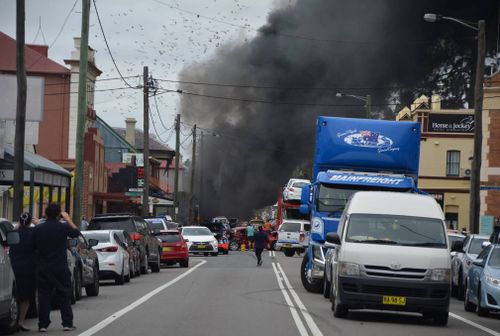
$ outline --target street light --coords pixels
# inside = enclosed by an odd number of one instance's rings
[[[365,102],[366,116],[367,120],[371,118],[371,110],[372,102],[371,95],[362,96],[356,95],[348,94],[337,92],[336,95],[337,98],[349,97]]]
[[[469,22],[451,17],[443,16],[439,14],[428,13],[424,15],[424,20],[431,23],[441,20],[446,20],[455,22],[474,30],[478,33],[478,37],[476,70],[474,96],[474,136],[473,157],[471,166],[470,191],[470,207],[469,224],[473,233],[478,233],[479,229],[480,197],[480,179],[481,161],[482,139],[482,118],[484,69],[485,59],[485,20],[480,20],[476,23]]]

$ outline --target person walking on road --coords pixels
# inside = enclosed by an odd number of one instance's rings
[[[39,306],[39,332],[46,332],[50,322],[51,297],[54,289],[59,295],[60,307],[63,329],[65,331],[70,331],[76,329],[73,323],[73,314],[71,306],[71,296],[72,292],[71,283],[71,276],[67,262],[67,237],[76,238],[79,234],[79,230],[66,212],[62,212],[59,204],[54,203],[47,206],[45,213],[47,218],[46,221],[36,226],[34,230],[34,245],[37,256],[37,279]],[[58,220],[61,215],[65,222]]]
[[[252,249],[254,245],[254,229],[253,225],[249,223],[247,226],[246,231],[248,240],[249,248],[250,249]]]
[[[29,308],[30,299],[35,297],[36,289],[36,265],[35,252],[33,247],[34,235],[34,228],[31,227],[32,224],[38,224],[37,220],[32,218],[29,213],[23,213],[20,217],[17,229],[20,239],[19,244],[11,245],[9,252],[12,267],[16,281],[16,288],[19,301],[19,316],[18,329],[21,331],[31,331],[23,325]]]
[[[254,234],[255,254],[257,258],[257,266],[261,266],[262,265],[262,261],[261,256],[263,251],[266,247],[268,245],[269,239],[267,233],[264,232],[262,226],[258,226],[258,232]]]

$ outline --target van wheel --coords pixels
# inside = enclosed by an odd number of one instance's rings
[[[2,320],[0,322],[0,327],[3,333],[7,334],[11,334],[18,330],[19,314],[19,304],[15,288],[14,286],[13,288],[8,315]]]
[[[284,249],[284,252],[285,256],[289,257],[293,257],[295,253],[295,250],[291,249]]]
[[[301,281],[304,287],[308,292],[317,293],[321,293],[323,288],[323,286],[322,281],[308,276],[307,264],[308,262],[308,254],[306,253],[303,258],[301,266]]]
[[[331,309],[333,312],[334,317],[339,318],[346,318],[348,314],[348,307],[345,305],[337,302],[336,298],[336,294],[333,290],[333,286],[330,286],[330,293]]]
[[[445,312],[435,312],[433,315],[433,324],[437,326],[446,326],[448,322],[449,314],[447,311]]]

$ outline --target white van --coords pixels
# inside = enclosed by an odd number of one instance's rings
[[[406,193],[363,191],[354,194],[346,206],[338,228],[338,232],[327,234],[327,246],[335,247],[332,257],[330,299],[335,317],[346,317],[349,309],[375,309],[423,313],[424,318],[432,318],[435,325],[446,325],[448,320],[450,293],[450,256],[443,212],[437,202],[430,196]]]

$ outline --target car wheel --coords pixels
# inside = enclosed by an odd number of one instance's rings
[[[323,286],[322,281],[317,279],[314,279],[308,276],[308,271],[307,267],[308,259],[308,254],[306,253],[303,258],[301,266],[301,281],[304,287],[308,292],[317,293],[321,293]]]
[[[4,334],[11,334],[18,330],[19,314],[19,304],[15,288],[13,286],[13,290],[10,302],[8,315],[4,319],[0,321],[0,328]]]
[[[131,257],[130,262],[129,268],[130,272],[130,277],[131,279],[135,278],[136,274],[136,270],[134,261],[133,261]]]
[[[151,265],[152,272],[155,273],[156,273],[160,272],[161,268],[160,259],[160,251],[158,251],[158,255],[157,260],[154,264]]]
[[[116,275],[115,282],[116,285],[123,285],[125,281],[124,271],[124,267],[122,266],[121,274],[120,275]]]
[[[180,267],[185,268],[189,267],[189,259],[186,259],[179,262]]]
[[[271,243],[270,250],[274,251],[275,249],[276,241],[274,241]]]
[[[479,282],[478,286],[477,311],[478,316],[484,317],[488,316],[488,310],[482,307],[481,304],[482,300],[481,289],[481,285]]]
[[[467,282],[466,281],[465,287],[464,306],[464,310],[468,312],[474,312],[476,309],[476,305],[473,303],[469,301],[470,293],[469,287]]]
[[[334,293],[333,286],[331,286],[330,289],[330,293],[331,309],[333,312],[334,317],[339,318],[346,318],[348,314],[348,308],[346,305],[339,303],[336,299],[336,293]]]
[[[74,273],[75,275],[75,300],[77,301],[81,299],[82,297],[82,277],[81,273],[79,269],[75,269]]]
[[[93,282],[92,284],[85,287],[86,292],[87,296],[91,297],[92,296],[98,296],[99,294],[100,285],[99,282],[99,269],[96,267],[94,267],[93,272]]]
[[[464,298],[465,291],[464,287],[464,283],[462,274],[462,270],[460,268],[459,272],[458,281],[457,293],[457,297],[459,300],[463,300]]]
[[[135,275],[138,277],[142,276],[141,275],[140,258],[139,256],[134,264],[135,264]]]
[[[324,298],[329,298],[331,289],[330,290],[331,285],[327,278],[326,273],[326,271],[324,276],[323,283],[323,294]]]
[[[143,265],[141,265],[140,269],[140,273],[143,274],[147,274],[148,272],[148,259],[147,254],[145,254],[143,260]]]
[[[209,254],[212,256],[217,257],[219,253],[217,252],[213,252]]]
[[[283,251],[285,255],[285,256],[289,257],[293,257],[295,253],[295,250],[291,249],[284,249],[284,251]]]
[[[232,251],[236,251],[239,250],[240,245],[239,244],[236,240],[232,240],[234,241],[231,241],[229,245],[229,249]]]

